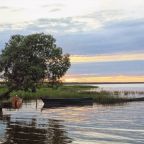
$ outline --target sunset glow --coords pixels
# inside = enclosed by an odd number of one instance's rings
[[[99,83],[104,82],[144,82],[144,76],[126,76],[122,75],[114,76],[93,76],[89,75],[91,76],[87,75],[68,75],[64,77],[63,80],[65,82],[80,82],[84,83],[93,82],[99,82],[97,83],[101,82]]]
[[[83,56],[77,55],[72,55],[71,58],[71,62],[74,63],[81,63],[96,62],[107,62],[116,61],[114,62],[119,61],[133,61],[140,60],[144,60],[144,53],[129,53],[127,54],[121,54],[105,55],[100,55],[92,56],[94,55],[90,56],[86,56],[88,55]]]

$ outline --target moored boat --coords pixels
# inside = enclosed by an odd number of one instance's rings
[[[55,98],[41,97],[42,100],[44,104],[44,107],[56,107],[71,106],[77,106],[92,105],[93,103],[93,99],[91,98]]]
[[[16,108],[20,108],[22,106],[23,100],[19,97],[17,95],[13,97],[12,100],[12,107],[18,109]]]
[[[9,100],[8,102],[6,101],[1,103],[0,108],[12,108],[17,109],[21,107],[23,102],[23,101],[20,97],[16,96],[13,96],[10,102]]]

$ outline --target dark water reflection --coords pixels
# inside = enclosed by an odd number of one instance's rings
[[[118,144],[122,143],[129,144],[144,144],[144,102],[134,103],[128,103],[124,105],[106,106],[99,105],[95,105],[92,107],[70,107],[50,109],[41,109],[43,104],[40,100],[38,103],[37,108],[35,101],[24,103],[21,109],[17,110],[12,110],[4,109],[0,114],[0,144],[61,144],[70,144],[68,143],[77,144]]]
[[[43,128],[37,128],[36,126],[37,124],[35,119],[32,119],[32,122],[29,124],[25,124],[21,122],[16,122],[12,123],[12,122],[7,124],[6,133],[6,142],[3,143],[6,144],[24,144],[28,143],[33,144],[43,144],[47,143],[56,144],[66,144],[71,142],[71,141],[67,136],[65,131],[66,130],[61,127],[63,126],[60,126],[58,121],[56,121],[52,120],[48,121],[48,125],[43,125]],[[45,128],[46,127],[48,128]]]
[[[1,131],[0,136],[0,143],[7,144],[49,144],[67,144],[72,142],[71,138],[68,137],[65,128],[61,123],[61,120],[48,119],[46,118],[38,119],[32,115],[32,117],[24,117],[20,118],[16,117],[12,117],[10,114],[4,115],[2,111],[0,114],[0,126],[1,128],[4,127],[3,132],[4,132],[4,136]],[[1,136],[2,134],[2,138]]]

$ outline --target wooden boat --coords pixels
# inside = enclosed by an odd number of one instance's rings
[[[44,104],[44,107],[57,107],[72,106],[79,106],[92,105],[93,103],[93,99],[91,98],[55,98],[41,97],[42,100]]]
[[[12,100],[9,102],[2,102],[0,107],[3,108],[12,108],[17,109],[21,107],[22,105],[23,100],[17,96],[12,97]]]
[[[14,96],[12,99],[12,107],[15,108],[20,108],[22,105],[23,100],[19,97],[18,96]]]

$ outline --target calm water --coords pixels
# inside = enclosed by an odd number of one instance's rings
[[[99,84],[94,86],[99,86],[101,89],[113,91],[113,90],[124,91],[140,91],[144,92],[144,84]]]
[[[38,106],[35,101],[31,101],[23,104],[22,108],[18,110],[13,110],[3,109],[0,115],[0,143],[5,144],[70,144],[118,144],[122,143],[129,144],[144,144],[144,102],[134,103],[130,103],[122,105],[108,106],[96,105],[96,104],[90,107],[70,107],[50,109],[42,109],[43,105],[42,101],[38,101]]]

